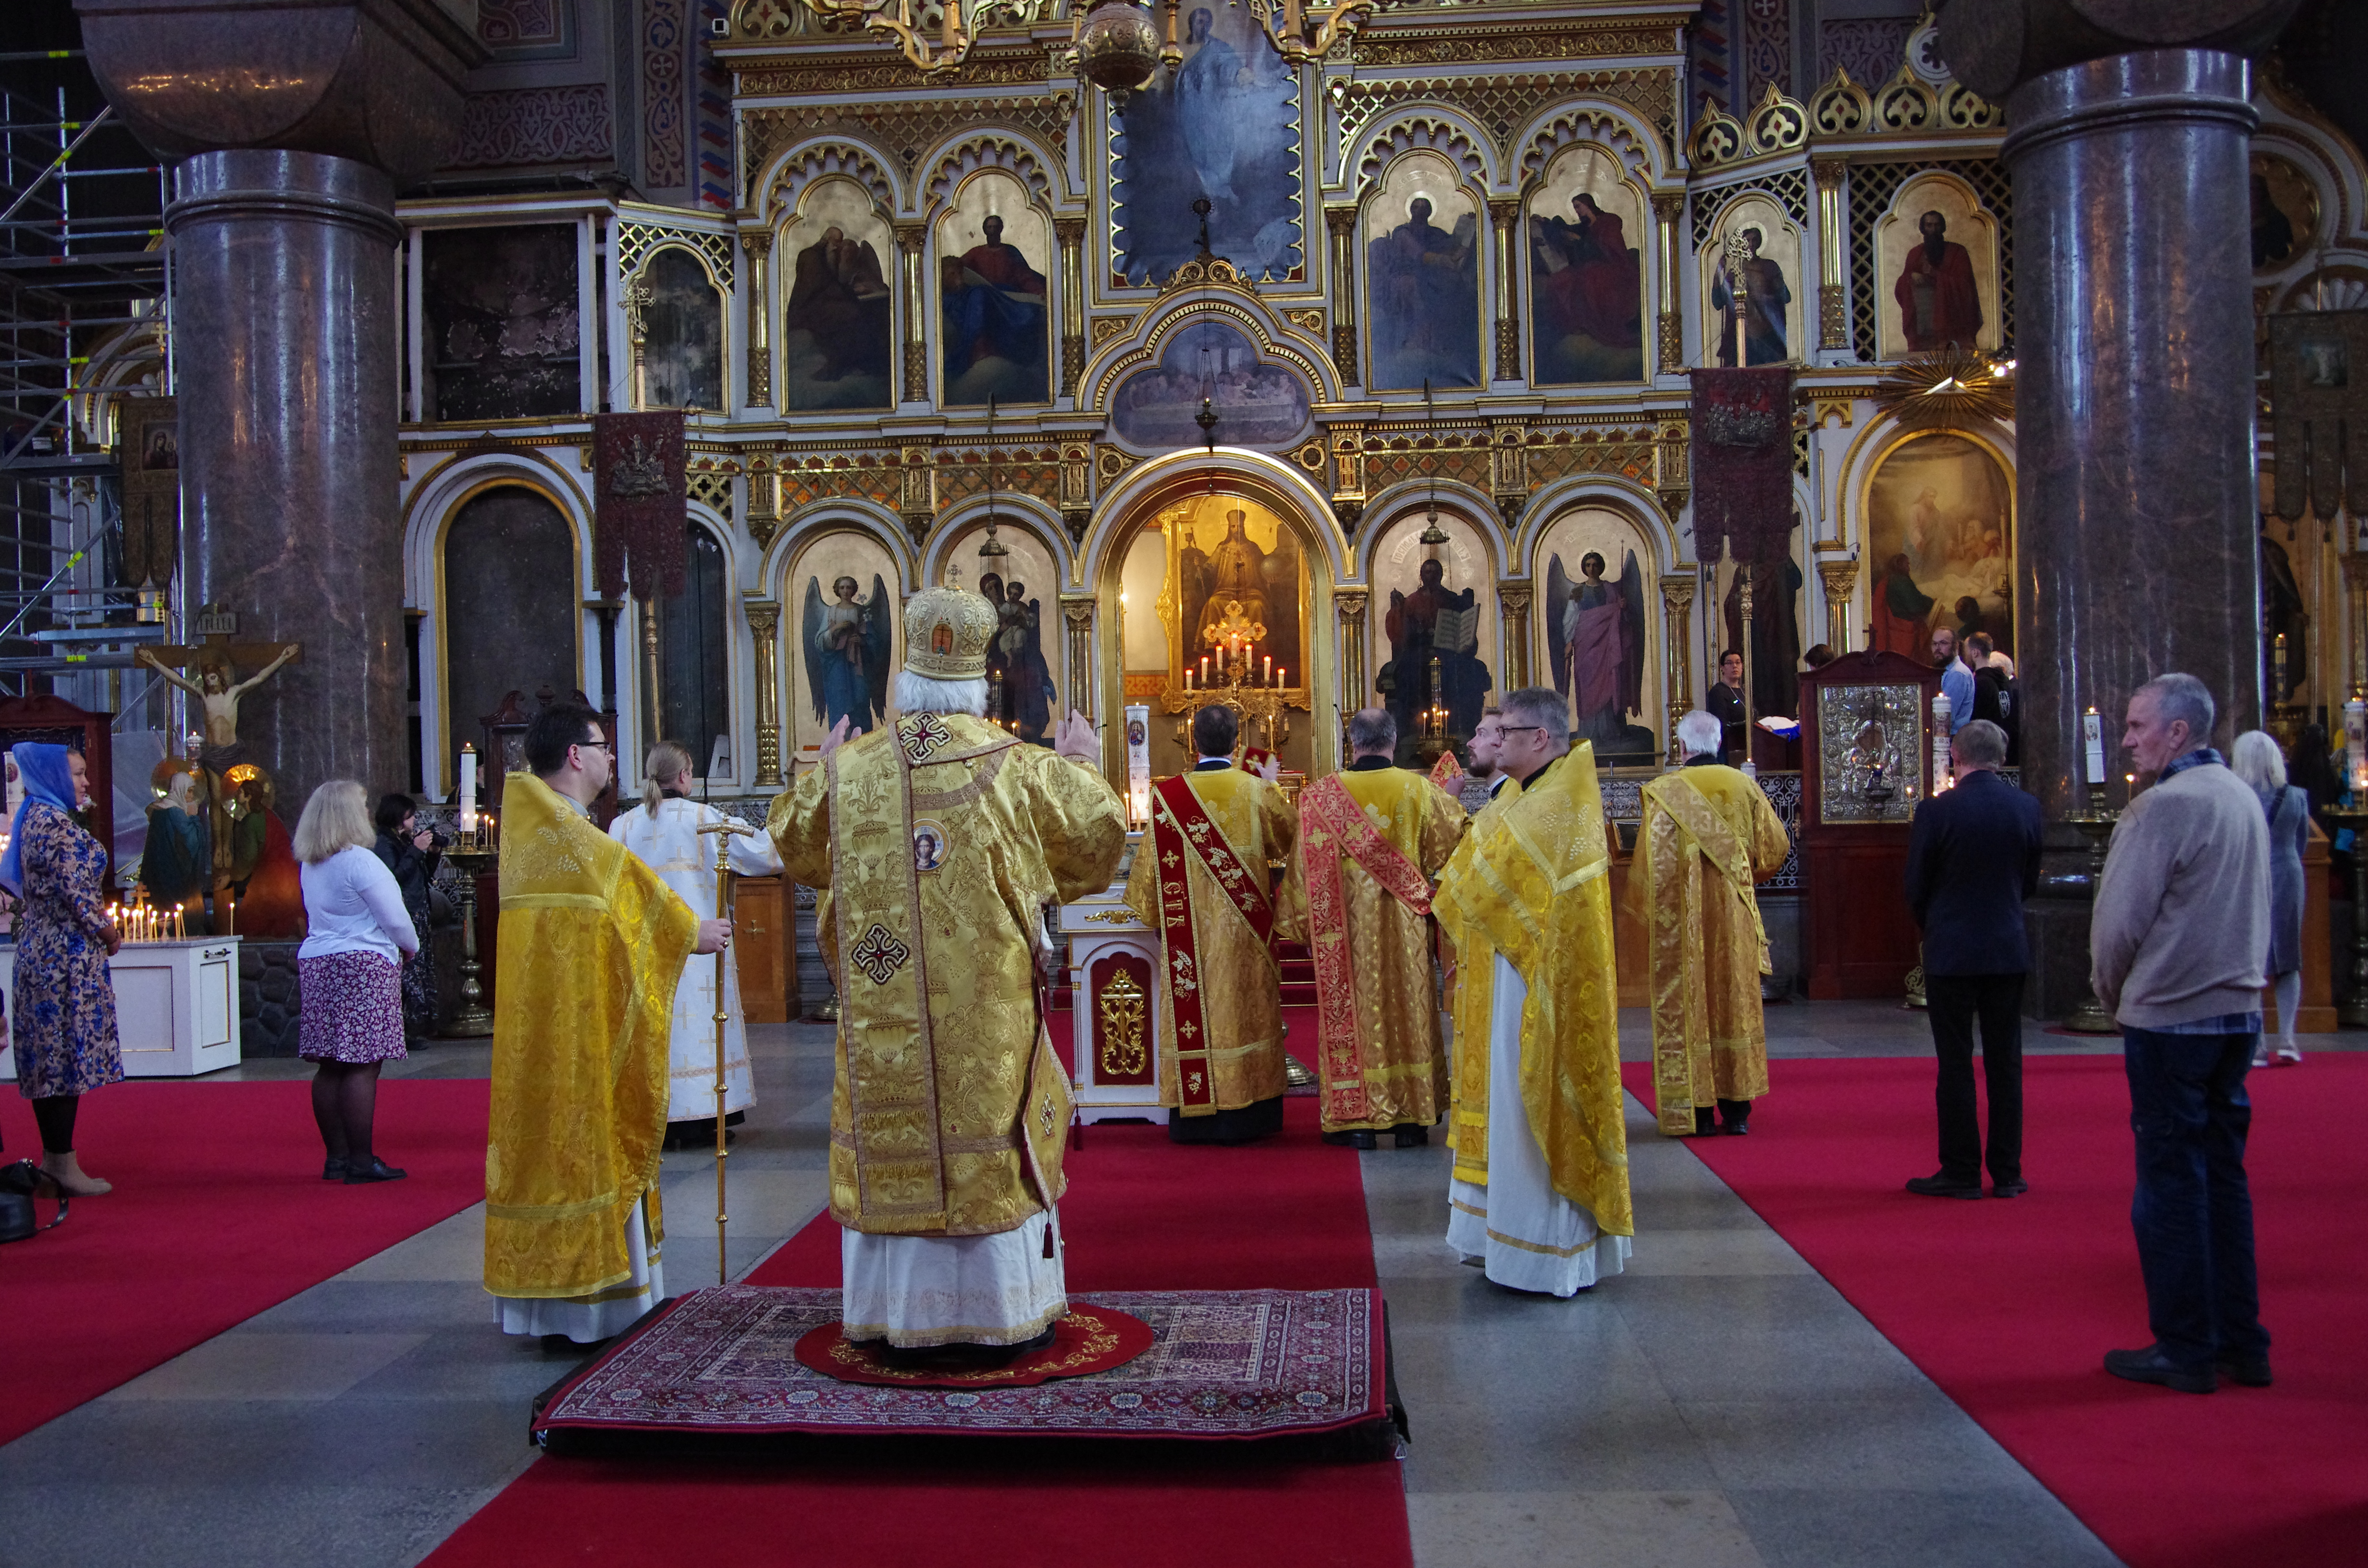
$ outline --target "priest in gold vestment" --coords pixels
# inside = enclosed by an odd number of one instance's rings
[[[614,765],[595,714],[579,704],[558,702],[536,714],[524,739],[529,771],[506,778],[499,861],[500,906],[486,1179],[485,1288],[499,1300],[504,1332],[594,1343],[617,1334],[664,1297],[657,1177],[667,1109],[673,994],[688,958],[728,945],[729,922],[702,919],[649,868],[595,825],[586,809],[607,784]]]
[[[1495,1283],[1565,1298],[1623,1268],[1634,1235],[1617,1036],[1617,998],[1603,815],[1590,745],[1569,746],[1567,704],[1551,688],[1523,687],[1503,700],[1503,766],[1517,782],[1487,808],[1442,878],[1433,907],[1458,956],[1457,1065],[1448,1243]],[[1476,1006],[1485,1007],[1485,1023],[1464,1024]],[[1474,981],[1487,975],[1485,1000]]]
[[[1164,780],[1153,792],[1153,828],[1141,838],[1125,889],[1125,902],[1163,940],[1158,1016],[1162,1103],[1169,1109],[1169,1136],[1178,1142],[1239,1143],[1280,1131],[1286,1085],[1285,1033],[1274,940],[1298,938],[1304,931],[1304,906],[1291,880],[1273,892],[1269,861],[1289,858],[1298,836],[1297,813],[1272,781],[1232,764],[1239,721],[1232,709],[1214,705],[1199,710],[1190,727],[1199,762],[1192,773]]]
[[[1646,927],[1654,1040],[1654,1082],[1659,1131],[1669,1136],[1746,1133],[1752,1102],[1769,1091],[1760,975],[1770,972],[1768,942],[1753,887],[1780,869],[1790,851],[1789,835],[1754,779],[1717,760],[1723,733],[1717,717],[1697,709],[1679,720],[1676,736],[1690,758],[1682,768],[1646,784],[1630,896]]]
[[[827,892],[816,914],[840,1002],[829,1155],[831,1214],[842,1227],[843,1330],[851,1341],[884,1341],[891,1353],[1000,1359],[1048,1339],[1067,1308],[1054,1213],[1071,1113],[1067,1072],[1053,1051],[1038,1001],[1038,969],[1050,951],[1043,907],[1108,888],[1125,847],[1125,809],[1100,772],[1093,726],[1076,714],[1060,727],[1057,756],[985,722],[986,655],[997,612],[984,597],[951,586],[917,594],[905,610],[905,660],[894,685],[895,725],[848,740],[844,721],[823,746],[823,765],[774,801],[768,823],[791,876]]]
[[[1325,1142],[1372,1150],[1378,1131],[1390,1130],[1398,1148],[1425,1144],[1447,1101],[1448,1080],[1440,1031],[1430,919],[1432,880],[1449,861],[1466,828],[1464,809],[1429,777],[1394,766],[1397,723],[1385,709],[1367,709],[1352,716],[1346,729],[1353,757],[1349,769],[1307,787],[1298,803],[1301,833],[1290,876],[1305,903],[1317,993],[1319,1108]]]

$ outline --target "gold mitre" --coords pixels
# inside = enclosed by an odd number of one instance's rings
[[[916,674],[939,680],[973,680],[985,676],[987,647],[997,628],[997,610],[984,597],[952,585],[921,591],[906,605],[905,612],[905,667]]]

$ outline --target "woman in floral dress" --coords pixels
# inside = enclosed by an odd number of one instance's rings
[[[107,961],[121,946],[105,902],[106,849],[68,813],[90,805],[85,759],[64,745],[20,743],[12,750],[26,793],[13,822],[6,851],[0,855],[0,885],[24,903],[14,924],[17,941],[11,1039],[20,1093],[31,1102],[43,1145],[42,1167],[69,1196],[93,1196],[111,1191],[111,1184],[84,1173],[76,1156],[74,1132],[80,1096],[123,1079],[116,1003]]]

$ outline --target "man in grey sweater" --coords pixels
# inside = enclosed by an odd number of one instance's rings
[[[2142,1349],[2108,1351],[2103,1362],[2112,1375],[2190,1392],[2213,1392],[2221,1374],[2246,1387],[2270,1384],[2269,1336],[2259,1322],[2252,1212],[2243,1162],[2250,1113],[2244,1083],[2260,1026],[2260,1001],[2269,935],[2267,835],[2259,801],[2210,745],[2215,705],[2201,680],[2169,673],[2145,684],[2129,699],[2124,746],[2156,782],[2124,810],[2116,826],[2091,916],[2092,984],[2123,1026],[2137,1166],[2133,1217],[2155,1343]]]

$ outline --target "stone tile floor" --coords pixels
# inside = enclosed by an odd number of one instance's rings
[[[1629,1272],[1569,1302],[1507,1293],[1455,1262],[1443,1244],[1444,1148],[1360,1154],[1402,1388],[1415,1426],[1404,1475],[1417,1562],[1424,1568],[1499,1568],[1600,1562],[1630,1565],[2111,1564],[2104,1547],[1879,1335],[1680,1143],[1660,1140],[1633,1101],[1629,1125],[1640,1242]],[[531,1460],[524,1431],[529,1401],[574,1362],[500,1334],[478,1281],[483,1210],[472,1207],[0,1449],[0,1568],[152,1568],[158,1564],[397,1568],[418,1561]],[[824,1209],[830,1035],[816,1026],[759,1026],[750,1031],[760,1098],[732,1152],[728,1265],[740,1275]],[[1769,1009],[1771,1051],[1794,1055],[1917,1055],[1930,1051],[1922,1017],[1886,1003],[1794,1003]],[[712,1155],[688,1152],[666,1160],[667,1284],[678,1290],[716,1278]],[[484,1042],[442,1042],[420,1051],[391,1076],[484,1076]],[[304,1077],[305,1063],[256,1060],[218,1078]],[[2032,1031],[2027,1050],[2111,1051],[2117,1046]],[[1635,1011],[1622,1017],[1623,1055],[1642,1055],[1649,1022]],[[2368,1048],[2368,1032],[2306,1040],[2305,1050]]]

